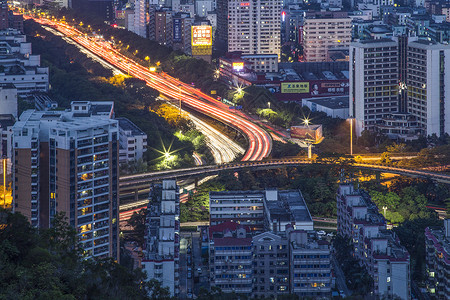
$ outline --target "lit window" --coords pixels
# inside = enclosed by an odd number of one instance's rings
[[[387,282],[390,282],[391,281],[391,277],[387,277]]]

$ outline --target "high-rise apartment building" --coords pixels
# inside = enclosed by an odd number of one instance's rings
[[[119,255],[118,226],[118,171],[119,137],[117,121],[110,119],[112,102],[102,102],[96,106],[95,102],[72,102],[72,109],[68,111],[39,111],[29,110],[24,112],[12,128],[13,150],[13,196],[14,210],[23,214],[28,218],[33,226],[48,229],[56,213],[64,212],[68,218],[68,222],[76,229],[87,257],[112,257],[118,259]]]
[[[228,0],[228,18],[226,23],[228,32],[228,52],[240,51],[244,54],[277,54],[280,58],[281,40],[281,0],[258,0],[254,1],[242,0]],[[222,20],[218,14],[218,37],[223,36],[220,28]]]
[[[407,106],[407,112],[414,116],[424,135],[430,135],[434,134],[440,136],[450,132],[450,89],[447,83],[450,82],[450,45],[438,44],[423,40],[413,41],[408,43],[407,58],[407,79],[406,79],[408,95]]]
[[[352,43],[350,47],[350,61],[349,84],[350,102],[349,107],[350,117],[356,118],[355,126],[356,134],[359,136],[363,130],[375,130],[376,124],[381,122],[382,119],[393,113],[398,112],[398,46],[395,41],[387,39],[381,40],[371,40]]]
[[[165,9],[154,11],[154,23],[149,24],[149,26],[154,26],[154,29],[148,29],[152,32],[154,32],[154,37],[157,42],[163,45],[171,46],[172,44],[173,18],[172,20],[173,12]]]
[[[399,37],[394,40],[388,39],[369,40],[352,43],[350,47],[350,116],[356,119],[356,134],[359,136],[363,130],[377,130],[383,133],[403,138],[413,137],[420,133],[427,136],[434,134],[440,136],[450,132],[450,119],[446,117],[446,112],[450,111],[450,93],[444,83],[450,81],[450,58],[450,46],[417,39],[407,41],[405,37]]]
[[[405,248],[401,246],[398,238],[393,231],[386,229],[386,222],[383,216],[379,212],[375,204],[372,202],[368,193],[362,190],[355,190],[352,183],[342,183],[339,187],[337,198],[337,218],[338,233],[351,239],[355,256],[365,268],[374,281],[374,294],[380,297],[397,297],[401,299],[411,299],[410,274],[410,258],[409,254]]]
[[[338,12],[324,11],[322,12],[306,12],[303,22],[303,34],[302,43],[304,51],[304,59],[308,62],[318,62],[329,61],[330,59],[329,51],[339,49],[348,48],[350,44],[352,35],[352,23],[351,19],[346,12],[336,11]]]
[[[430,295],[435,299],[450,299],[450,219],[445,219],[443,228],[426,228],[425,233],[427,279],[427,289]]]
[[[179,217],[179,197],[178,188],[175,180],[165,180],[160,184],[156,184],[151,187],[150,194],[150,201],[148,205],[147,226],[147,233],[143,251],[144,255],[142,262],[142,267],[147,274],[148,280],[155,279],[161,282],[163,287],[168,287],[172,296],[178,296],[180,283],[179,280],[179,261],[180,243],[179,232],[180,228]]]

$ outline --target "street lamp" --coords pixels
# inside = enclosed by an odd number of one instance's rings
[[[150,67],[150,60],[149,56],[146,56],[145,59],[145,61],[148,61],[149,65],[149,69]]]
[[[351,117],[349,118],[350,122],[350,155],[353,155],[353,117]]]
[[[3,161],[3,205],[5,209],[6,207],[6,159],[4,156]]]
[[[383,206],[382,208],[384,212],[384,216],[386,219],[386,214],[387,206]]]
[[[270,110],[271,106],[271,103],[269,101],[268,103],[268,107]]]

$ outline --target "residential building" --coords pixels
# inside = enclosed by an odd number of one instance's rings
[[[166,9],[155,11],[155,19],[154,28],[153,32],[155,32],[155,40],[162,45],[172,46],[172,35],[173,27],[172,29],[173,22],[172,18],[173,12]],[[149,25],[152,26],[152,24]]]
[[[438,44],[423,40],[408,42],[407,65],[407,78],[406,82],[408,91],[408,101],[407,112],[414,116],[424,135],[435,135],[440,136],[450,132],[450,119],[447,114],[450,110],[450,91],[445,83],[450,81],[450,45]]]
[[[264,222],[266,230],[276,233],[286,231],[290,226],[297,230],[313,231],[313,221],[300,190],[288,190],[280,191],[276,190],[266,190],[264,200]]]
[[[355,118],[355,128],[357,136],[360,136],[363,130],[375,130],[375,126],[384,118],[393,113],[398,113],[398,86],[399,82],[398,73],[398,43],[389,39],[380,39],[378,40],[368,40],[352,43],[350,47],[350,66],[349,83],[350,87],[349,92],[350,96],[349,111],[350,117]]]
[[[206,17],[208,13],[209,12],[214,10],[214,1],[208,0],[199,0],[195,1],[195,14],[200,17]]]
[[[11,159],[12,155],[12,145],[11,141],[12,131],[11,129],[14,124],[16,120],[11,114],[6,115],[0,114],[0,160],[6,159],[6,185],[11,181],[12,167]],[[0,176],[3,185],[3,166],[0,169]]]
[[[263,228],[263,207],[264,191],[238,191],[216,192],[209,192],[210,212],[210,225],[217,225],[229,221],[233,221],[239,224],[251,227],[258,231]]]
[[[122,163],[140,160],[143,159],[143,155],[147,150],[147,135],[139,128],[127,118],[118,118],[116,119],[119,123],[119,163]]]
[[[329,50],[339,48],[348,48],[350,44],[352,35],[352,30],[351,19],[346,12],[332,12],[326,11],[324,12],[306,12],[303,22],[303,39],[304,59],[308,62],[319,62],[326,61],[330,56],[328,53]]]
[[[337,218],[338,233],[351,239],[353,245],[354,255],[366,269],[369,274],[374,280],[374,286],[373,291],[376,296],[383,297],[397,297],[401,299],[411,299],[410,272],[410,256],[406,249],[400,245],[400,241],[393,231],[386,229],[386,221],[370,198],[369,194],[362,190],[355,190],[352,183],[342,183],[339,187],[337,195]]]
[[[253,288],[252,295],[262,297],[275,297],[280,295],[289,293],[289,273],[289,251],[288,240],[285,235],[281,236],[272,232],[267,231],[254,236],[252,240],[253,255],[254,259],[253,266]]]
[[[240,51],[244,54],[275,54],[280,58],[281,40],[281,0],[257,0],[252,2],[239,0],[228,0],[228,17],[226,25],[228,32],[228,52]],[[221,37],[222,33],[219,29],[222,25],[219,21],[219,15],[218,17],[218,37]],[[218,10],[220,8],[218,1]]]
[[[17,90],[13,84],[1,84],[0,82],[0,115],[12,115],[16,120],[18,116],[18,107]]]
[[[229,26],[228,22],[229,18],[229,7],[232,8],[232,6],[229,6],[229,0],[216,0],[216,9],[217,13],[216,20],[217,22],[215,44],[219,49],[228,50],[228,36]]]
[[[252,294],[253,270],[252,266],[253,264],[252,239],[250,235],[250,228],[231,222],[227,222],[217,225],[210,226],[210,246],[209,250],[210,266],[210,285],[220,288],[223,292],[227,293],[236,292],[234,293]]]
[[[180,228],[179,217],[179,194],[177,185],[175,180],[163,180],[162,184],[155,184],[151,186],[146,224],[147,227],[143,252],[142,268],[147,274],[147,280],[155,279],[161,282],[163,287],[168,287],[171,295],[176,297],[180,294],[179,267],[180,269],[179,260],[180,243],[179,232]]]
[[[288,233],[289,247],[289,255],[290,293],[295,294],[301,297],[311,297],[328,299],[331,293],[332,283],[330,244],[325,240],[319,239],[315,231],[293,230]]]
[[[179,50],[186,54],[190,55],[192,53],[191,46],[191,27],[194,23],[194,19],[190,17],[190,14],[184,13],[178,13],[172,16],[173,23],[172,40],[174,50]]]
[[[390,139],[413,140],[418,139],[421,129],[418,124],[415,117],[408,113],[393,113],[383,118],[376,128],[378,132],[387,135]]]
[[[427,283],[427,290],[433,299],[450,299],[450,219],[446,219],[444,222],[444,228],[433,228],[429,227],[425,229],[426,260],[427,276],[428,274]]]
[[[108,106],[103,104],[98,106],[93,102],[72,102],[71,110],[61,111],[40,111],[26,110],[12,128],[12,158],[14,165],[12,177],[14,181],[13,187],[13,210],[24,214],[34,227],[49,228],[56,213],[62,212],[66,214],[69,224],[75,228],[87,257],[112,257],[119,260],[118,219],[118,171],[119,133],[117,121],[110,119],[110,113],[113,103]]]
[[[26,36],[22,34],[17,30],[11,29],[13,30],[7,30],[0,34],[0,53],[2,54],[0,58],[0,64],[2,67],[0,70],[0,83],[5,84],[13,84],[17,90],[17,95],[24,98],[28,97],[32,92],[48,92],[49,82],[48,76],[49,72],[48,67],[40,67],[40,55],[33,55],[31,51],[31,43],[26,43]]]
[[[45,110],[43,111],[52,110],[58,108],[58,103],[54,100],[51,99],[47,94],[39,93],[34,93],[33,96],[35,105],[35,109],[40,111]]]
[[[147,6],[147,2],[149,1],[143,0],[135,0],[134,3],[134,17],[133,32],[142,37],[147,37],[147,13],[148,15]]]

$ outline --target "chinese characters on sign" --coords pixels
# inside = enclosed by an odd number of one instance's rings
[[[192,26],[191,39],[192,37],[192,46],[211,46],[212,44],[212,27],[207,25],[203,25],[201,26]]]

